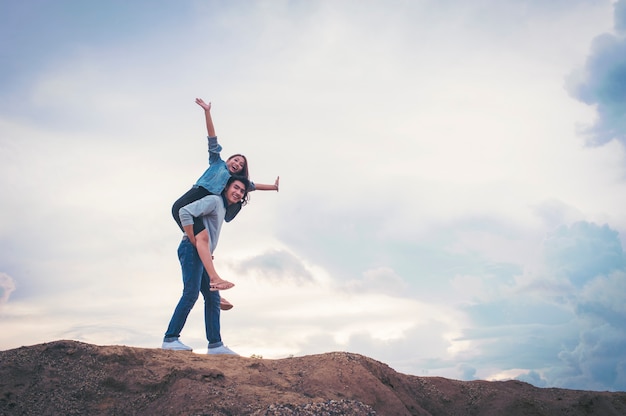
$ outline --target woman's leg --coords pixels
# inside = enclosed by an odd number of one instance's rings
[[[192,188],[183,195],[176,201],[174,203],[172,207],[172,215],[182,232],[183,229],[179,215],[179,210],[183,207],[204,197],[211,194],[209,191],[204,188],[199,186]],[[194,219],[194,234],[198,233],[204,229],[204,225],[201,219]]]
[[[210,250],[208,231],[204,230],[196,235],[196,248],[204,267],[210,278],[210,286],[211,290],[226,290],[234,287],[234,284],[225,280],[220,277],[214,267],[212,254]]]

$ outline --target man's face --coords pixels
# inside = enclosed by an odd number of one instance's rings
[[[225,194],[228,204],[233,204],[238,202],[242,199],[245,192],[245,186],[241,181],[235,180],[228,187]]]

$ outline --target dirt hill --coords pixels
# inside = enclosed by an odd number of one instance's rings
[[[500,415],[569,415],[626,415],[626,393],[577,391],[553,388],[542,389],[517,381],[496,382],[476,381],[464,382],[435,377],[420,377],[401,374],[384,364],[357,354],[338,352],[273,360],[232,356],[210,356],[191,353],[119,346],[100,346],[64,340],[0,352],[0,415],[302,415]]]

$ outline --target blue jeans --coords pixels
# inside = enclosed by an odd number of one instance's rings
[[[183,237],[178,249],[178,255],[182,270],[183,286],[183,293],[175,309],[165,334],[164,341],[173,341],[178,339],[190,312],[198,298],[200,292],[204,298],[205,327],[206,335],[210,347],[217,347],[223,345],[220,333],[220,296],[219,291],[210,291],[210,279],[202,264],[196,249],[190,242],[187,237]]]

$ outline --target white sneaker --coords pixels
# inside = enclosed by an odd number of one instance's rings
[[[239,355],[227,347],[223,345],[222,346],[214,348],[209,348],[208,347],[207,354],[220,354]]]
[[[168,350],[183,351],[192,351],[192,348],[184,344],[177,339],[176,340],[167,342],[168,341],[164,341],[162,344],[162,349]]]

